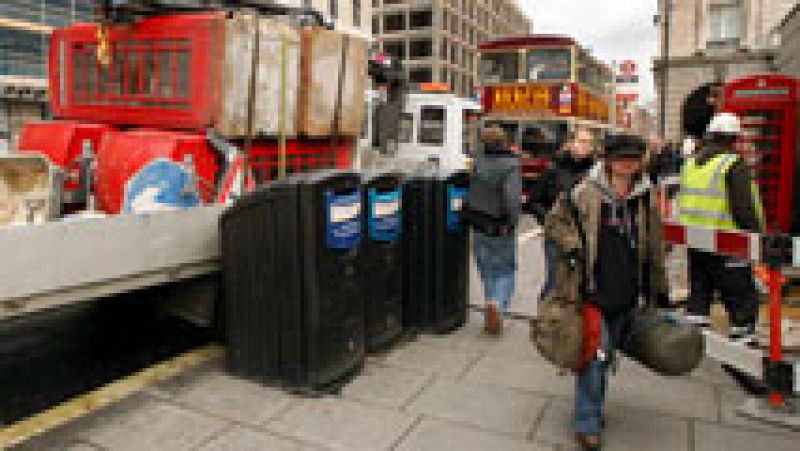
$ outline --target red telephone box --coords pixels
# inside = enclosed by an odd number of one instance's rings
[[[797,232],[800,227],[800,220],[795,219],[794,211],[800,212],[800,188],[796,190],[794,181],[798,174],[798,145],[797,136],[798,114],[798,79],[777,74],[760,74],[733,80],[726,85],[723,109],[737,114],[742,121],[743,133],[738,149],[750,165],[760,190],[764,207],[768,229],[773,230],[776,224],[780,231],[788,233]]]

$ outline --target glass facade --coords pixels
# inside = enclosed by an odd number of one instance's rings
[[[0,27],[0,76],[13,76],[45,78],[49,36],[42,26],[53,27],[61,27],[71,23],[90,20],[92,0],[15,0],[0,2],[0,18],[6,19]]]

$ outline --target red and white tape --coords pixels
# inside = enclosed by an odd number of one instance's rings
[[[727,231],[710,228],[687,226],[678,223],[664,222],[664,235],[667,242],[679,245],[685,245],[693,249],[732,256],[757,262],[761,261],[762,257],[761,246],[763,237],[759,234],[735,231]]]

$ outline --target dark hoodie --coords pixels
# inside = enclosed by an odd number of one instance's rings
[[[468,201],[470,223],[479,230],[487,231],[498,226],[516,227],[520,211],[521,179],[519,160],[518,156],[505,147],[487,145],[477,156],[474,162],[470,183],[470,191]]]
[[[729,203],[734,221],[739,229],[748,231],[757,232],[762,229],[751,190],[751,183],[752,179],[750,169],[743,158],[739,158],[728,171],[725,178]],[[703,165],[716,156],[720,154],[733,152],[728,148],[712,142],[706,142],[697,154],[697,163]]]
[[[556,158],[548,168],[538,178],[531,191],[529,201],[532,211],[541,225],[544,223],[544,219],[561,193],[570,189],[583,179],[595,162],[591,157],[580,160],[573,159],[571,155],[567,154]]]

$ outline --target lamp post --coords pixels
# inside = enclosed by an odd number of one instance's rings
[[[658,19],[662,28],[661,71],[660,108],[660,133],[663,139],[666,139],[666,125],[667,103],[667,98],[669,78],[669,64],[670,42],[670,20],[672,4],[671,0],[661,0],[662,9]]]

